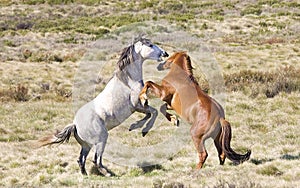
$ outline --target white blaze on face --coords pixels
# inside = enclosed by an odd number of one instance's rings
[[[162,53],[162,50],[155,45],[151,44],[152,43],[146,44],[141,43],[143,42],[138,41],[135,45],[135,52],[140,54],[143,58],[143,59],[147,59],[160,60],[160,57]]]
[[[142,42],[138,41],[138,42],[134,44],[134,49],[137,54],[141,54],[140,53],[142,50],[143,46]]]

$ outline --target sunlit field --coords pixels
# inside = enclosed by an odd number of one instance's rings
[[[166,187],[300,187],[300,181],[300,105],[300,4],[296,1],[285,0],[233,1],[144,0],[135,2],[127,1],[75,0],[0,0],[0,147],[0,187]],[[136,113],[119,126],[109,132],[109,138],[103,164],[113,173],[113,177],[105,177],[98,174],[93,165],[94,150],[89,154],[86,166],[89,176],[82,176],[77,161],[81,147],[72,136],[69,143],[49,147],[37,148],[37,140],[63,128],[73,121],[75,111],[83,104],[97,95],[101,91],[112,76],[121,50],[130,44],[134,36],[142,33],[171,54],[179,50],[185,50],[191,56],[195,76],[203,90],[218,100],[225,108],[226,118],[232,125],[232,148],[241,154],[251,148],[252,152],[250,160],[236,166],[227,159],[223,166],[219,165],[218,155],[212,140],[207,140],[208,158],[202,170],[194,171],[198,160],[197,154],[189,134],[189,125],[181,119],[179,127],[174,126],[160,114],[154,126],[146,136],[142,137],[141,129],[129,131],[130,124],[142,118],[142,114]],[[144,65],[144,80],[153,80],[157,82],[168,72],[156,71],[157,62],[147,60]],[[143,151],[149,146],[156,162],[148,165]],[[171,152],[166,155],[164,142],[181,143]],[[150,99],[149,103],[157,108],[162,104],[158,99]],[[115,142],[125,148],[135,148],[134,152],[122,150],[114,146]]]

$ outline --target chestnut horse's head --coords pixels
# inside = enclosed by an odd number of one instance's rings
[[[173,64],[176,64],[177,66],[190,73],[192,73],[192,71],[193,67],[192,67],[190,58],[187,54],[186,52],[182,51],[180,52],[176,52],[165,61],[157,66],[157,68],[159,71],[169,69],[171,68]]]

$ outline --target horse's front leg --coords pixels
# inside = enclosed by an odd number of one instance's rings
[[[146,126],[142,131],[142,135],[145,136],[150,130],[152,128],[155,121],[158,115],[158,111],[154,108],[148,105],[148,99],[147,95],[149,91],[152,96],[161,97],[161,92],[163,89],[163,87],[156,84],[151,81],[147,81],[144,86],[142,90],[139,95],[139,98],[141,103],[136,107],[136,111],[145,113],[146,114],[147,114],[143,119],[131,125],[130,130],[134,129],[135,128],[142,127],[143,125],[150,117],[148,119],[148,114],[152,114],[151,115],[151,118],[146,125]]]
[[[137,109],[135,110],[141,113],[146,113],[146,114],[144,118],[135,122],[136,123],[131,124],[130,129],[129,127],[129,131],[131,131],[135,129],[140,128],[144,125],[151,116],[151,113],[147,113],[143,110],[141,111],[140,111]]]
[[[143,138],[146,135],[153,126],[154,123],[157,117],[158,113],[156,109],[148,105],[144,106],[143,106],[140,104],[135,107],[135,111],[146,114],[146,116],[142,119],[136,122],[131,125],[129,131],[130,131],[134,129],[140,128],[145,124],[148,119],[150,119],[146,125],[146,126],[142,131]]]
[[[139,95],[139,100],[140,98],[141,103],[143,106],[147,106],[148,104],[148,93],[152,94],[150,95],[152,96],[160,98],[162,94],[163,87],[151,81],[147,81],[144,86],[142,90]]]
[[[146,108],[146,110],[151,113],[151,118],[146,125],[146,127],[142,129],[142,136],[144,137],[150,130],[153,126],[156,119],[158,115],[158,111],[154,108],[148,105],[144,107]]]

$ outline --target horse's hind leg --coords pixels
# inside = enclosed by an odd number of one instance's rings
[[[96,149],[94,160],[94,162],[99,172],[105,176],[111,176],[111,175],[103,165],[102,162],[102,156],[104,151],[108,136],[108,133],[106,132],[102,134],[101,135],[101,139],[100,137],[101,142],[97,143],[95,146],[95,151]]]
[[[220,131],[214,140],[214,143],[216,148],[218,152],[219,162],[220,160],[220,165],[223,165],[225,161],[225,157],[226,158],[224,151],[223,153],[222,144],[222,140],[221,131]]]
[[[88,155],[91,148],[92,147],[86,146],[82,146],[80,154],[80,156],[77,162],[78,162],[81,172],[83,175],[87,175],[86,168],[85,170],[85,165],[86,159]]]
[[[90,151],[92,146],[88,144],[80,138],[77,132],[77,130],[74,131],[74,136],[77,141],[81,146],[81,149],[79,158],[77,162],[78,162],[81,172],[83,175],[87,175],[87,173],[85,167],[86,159]]]
[[[206,151],[204,143],[207,138],[207,137],[204,133],[199,127],[203,127],[201,126],[196,125],[192,126],[190,130],[192,138],[193,141],[197,151],[199,159],[199,162],[196,168],[199,169],[201,169],[206,160],[208,156],[207,151]]]
[[[206,149],[205,149],[203,137],[197,138],[199,137],[194,137],[192,136],[193,141],[198,153],[199,161],[196,168],[199,169],[201,169],[206,160],[208,156]]]

